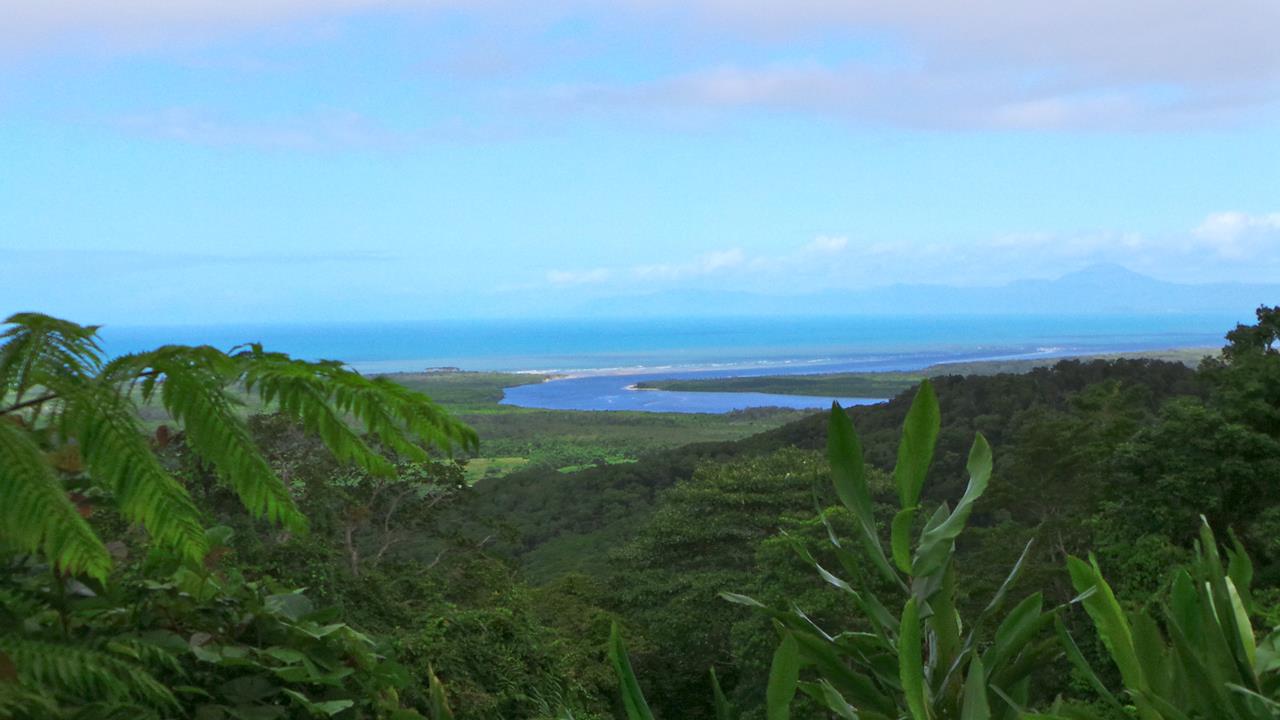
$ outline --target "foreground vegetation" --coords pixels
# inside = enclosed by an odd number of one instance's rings
[[[90,329],[35,315],[12,317],[0,348],[0,717],[391,718],[679,718],[1020,717],[1262,718],[1275,714],[1280,575],[1280,309],[1263,308],[1256,324],[1231,331],[1223,356],[1193,368],[1157,360],[1070,361],[1020,374],[944,377],[880,406],[808,417],[743,438],[677,445],[680,429],[630,462],[563,473],[555,462],[530,464],[472,487],[459,460],[472,450],[484,398],[471,395],[446,406],[407,386],[249,348],[231,355],[206,348],[171,348],[104,363]],[[161,424],[137,419],[148,397],[166,410]],[[269,415],[236,407],[247,390]]]

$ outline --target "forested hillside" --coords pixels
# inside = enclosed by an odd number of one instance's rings
[[[177,346],[109,363],[96,348],[93,329],[38,316],[14,316],[0,345],[0,549],[0,717],[391,718],[629,718],[609,656],[610,626],[618,624],[654,717],[675,718],[785,718],[768,705],[786,658],[791,621],[719,595],[735,592],[779,611],[799,610],[812,626],[875,634],[884,628],[855,597],[877,596],[896,613],[914,595],[881,573],[858,535],[868,522],[832,474],[832,418],[822,412],[741,440],[655,447],[629,461],[568,472],[552,461],[469,484],[465,465],[476,436],[446,408],[402,385],[250,348],[237,356]],[[1093,556],[1121,606],[1135,618],[1189,602],[1179,569],[1212,585],[1214,537],[1229,547],[1233,602],[1262,636],[1280,620],[1280,309],[1262,308],[1257,323],[1231,331],[1223,355],[1196,368],[1153,360],[1067,361],[1021,374],[936,377],[930,387],[940,420],[923,463],[900,440],[924,412],[916,390],[848,413],[868,468],[858,481],[891,562],[944,584],[958,618],[982,617],[992,596],[1038,597],[1035,628],[1035,647],[998,665],[1021,684],[987,691],[999,673],[973,683],[990,700],[1048,712],[1058,697],[1126,716],[1110,704],[1135,705],[1143,718],[1174,718],[1132,689],[1133,673],[1094,629],[1104,596],[1080,592],[1084,570],[1067,559]],[[928,534],[944,505],[967,513],[946,562],[925,571],[902,553],[900,533]],[[1275,648],[1249,635],[1251,692],[1276,700]],[[795,718],[855,717],[802,693],[791,706]],[[853,659],[800,667],[813,691]],[[979,434],[993,461],[974,503],[975,438]],[[1134,620],[1150,649],[1176,624]],[[149,424],[138,416],[148,399],[165,407],[166,422]],[[813,564],[837,570],[862,596],[840,591]],[[903,463],[917,462],[916,495],[903,498]],[[245,417],[235,406],[247,391],[265,412]],[[1007,704],[972,717],[1017,717]],[[1204,693],[1228,681],[1210,666]],[[1186,717],[1208,717],[1188,699]],[[726,703],[716,705],[712,668]],[[1060,638],[1078,641],[1078,659]]]

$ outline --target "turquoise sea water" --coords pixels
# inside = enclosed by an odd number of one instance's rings
[[[339,359],[364,372],[418,371],[432,367],[452,366],[470,370],[536,371],[563,374],[571,378],[509,390],[505,401],[527,406],[569,409],[626,409],[720,413],[735,408],[778,404],[796,407],[820,407],[831,399],[742,394],[665,393],[626,390],[627,386],[642,379],[875,370],[911,370],[935,363],[1011,357],[1035,357],[1221,345],[1223,333],[1245,318],[1191,315],[1141,316],[1114,315],[1085,317],[963,317],[733,318],[660,320],[492,320],[316,325],[234,325],[166,327],[107,327],[101,330],[105,349],[111,354],[142,350],[166,343],[211,344],[224,349],[250,341],[306,359]]]

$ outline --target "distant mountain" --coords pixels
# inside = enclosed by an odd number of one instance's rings
[[[726,315],[977,314],[1075,315],[1081,314],[1227,314],[1246,318],[1259,304],[1280,304],[1280,284],[1213,283],[1185,284],[1157,280],[1117,265],[1097,265],[1050,280],[1022,280],[994,287],[960,287],[920,284],[902,284],[858,290],[830,290],[808,294],[771,295],[758,293],[688,290],[599,298],[570,310],[572,314],[591,316],[722,316]]]

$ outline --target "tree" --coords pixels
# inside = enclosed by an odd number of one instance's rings
[[[430,522],[434,508],[453,497],[466,486],[463,468],[457,463],[427,462],[400,462],[393,476],[378,476],[363,470],[351,470],[332,479],[331,487],[342,499],[342,542],[348,561],[348,568],[353,576],[360,576],[362,566],[374,565],[382,561],[388,552],[410,541]],[[433,567],[446,551],[440,550],[427,568]]]
[[[1222,358],[1206,360],[1201,369],[1213,390],[1213,400],[1231,419],[1245,424],[1276,439],[1280,439],[1280,307],[1260,306],[1256,312],[1257,323],[1253,325],[1239,325],[1225,336],[1228,343],[1223,349]]]
[[[814,513],[814,479],[822,470],[817,454],[791,449],[763,457],[701,466],[691,479],[664,492],[656,510],[631,542],[614,556],[616,571],[608,585],[616,589],[613,602],[655,649],[637,658],[642,673],[654,682],[654,704],[661,717],[710,718],[705,671],[716,664],[726,671],[730,661],[732,624],[749,616],[741,607],[718,600],[719,592],[743,590],[758,573],[755,551],[759,542],[775,534],[788,518],[809,518]],[[736,682],[729,669],[728,683]]]

